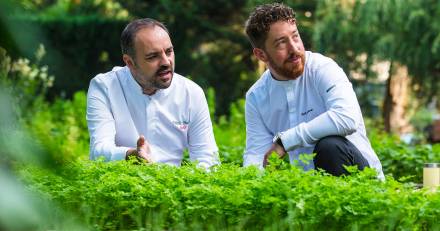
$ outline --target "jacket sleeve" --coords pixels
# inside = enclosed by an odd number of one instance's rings
[[[115,127],[115,122],[111,112],[110,103],[107,95],[108,93],[103,83],[96,78],[93,78],[90,84],[87,96],[87,111],[86,116],[90,137],[90,159],[94,160],[102,156],[107,160],[120,160],[125,159],[125,153],[130,148],[116,146],[115,141],[116,130]]]
[[[198,161],[198,166],[206,168],[216,165],[220,163],[218,153],[218,149],[214,137],[212,123],[210,117],[207,101],[203,91],[200,87],[196,87],[194,91],[192,96],[194,97],[192,102],[191,109],[191,121],[189,125],[188,135],[188,139],[189,151],[191,161]]]
[[[257,108],[258,108],[254,98],[252,94],[248,94],[246,98],[245,109],[246,131],[246,149],[243,158],[243,166],[255,165],[262,168],[263,160],[265,152],[267,152],[272,144],[273,134],[269,131],[264,123],[262,118]]]

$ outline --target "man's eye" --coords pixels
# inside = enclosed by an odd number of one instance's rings
[[[281,41],[280,41],[275,45],[278,47],[279,47],[285,44],[285,41],[283,40]]]
[[[173,49],[168,49],[167,51],[166,49],[166,54],[169,55],[173,53]]]
[[[149,56],[145,58],[147,59],[145,60],[153,60],[157,57],[155,56]]]

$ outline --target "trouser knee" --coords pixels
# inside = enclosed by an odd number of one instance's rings
[[[349,140],[344,137],[340,136],[327,136],[318,141],[315,146],[314,152],[316,154],[313,160],[314,162],[315,168],[319,168],[333,175],[338,176],[349,173],[344,166],[357,166],[361,170],[369,166],[367,161],[362,154]]]

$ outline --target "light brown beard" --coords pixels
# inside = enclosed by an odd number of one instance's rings
[[[274,72],[281,76],[290,80],[294,80],[296,79],[303,74],[305,65],[305,54],[303,53],[301,54],[300,55],[301,63],[301,67],[300,68],[296,68],[296,67],[292,70],[283,66],[286,62],[287,64],[286,60],[281,66],[276,64],[272,58],[268,55],[268,61],[270,65],[274,70]]]

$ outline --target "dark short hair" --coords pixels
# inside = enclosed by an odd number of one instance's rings
[[[120,44],[121,44],[122,54],[126,54],[134,58],[135,57],[134,40],[137,33],[139,31],[144,28],[158,26],[163,29],[169,34],[169,32],[167,28],[166,28],[164,24],[156,20],[149,18],[145,18],[141,19],[137,19],[131,22],[126,26],[121,35]]]
[[[268,33],[272,24],[279,21],[296,21],[295,14],[293,9],[281,3],[275,3],[271,4],[266,4],[258,6],[255,9],[249,16],[245,24],[245,31],[247,35],[250,42],[254,48],[264,48],[264,44],[267,38]]]

